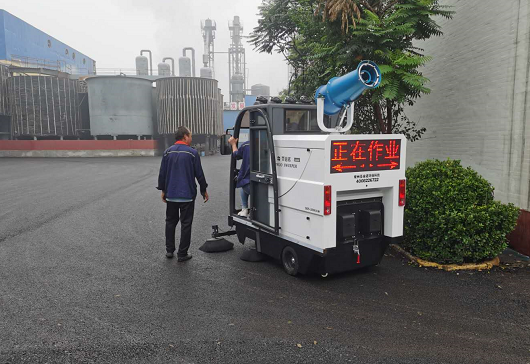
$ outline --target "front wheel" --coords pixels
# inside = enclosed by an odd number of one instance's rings
[[[288,246],[286,247],[285,247],[282,253],[282,262],[284,269],[286,273],[293,276],[297,275],[299,267],[299,262],[298,255],[295,250],[292,247]]]

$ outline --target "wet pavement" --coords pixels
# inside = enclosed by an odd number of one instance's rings
[[[202,158],[212,200],[206,204],[197,200],[191,251],[193,259],[183,264],[164,258],[164,206],[155,188],[160,158],[58,159],[0,159],[0,363],[90,362],[105,363],[134,362],[166,363],[530,363],[530,268],[524,264],[504,266],[488,272],[451,273],[412,266],[390,250],[378,267],[325,278],[313,275],[294,278],[285,274],[278,262],[247,263],[238,258],[245,248],[234,239],[235,249],[227,253],[207,254],[197,249],[211,235],[211,224],[226,229],[228,162],[224,156]]]

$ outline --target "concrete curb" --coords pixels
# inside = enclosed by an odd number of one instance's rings
[[[400,253],[406,257],[411,261],[415,262],[421,267],[430,267],[440,269],[447,271],[468,270],[489,270],[496,266],[500,266],[500,258],[496,257],[491,260],[479,263],[468,263],[460,265],[456,264],[440,264],[424,260],[420,258],[414,256],[407,252],[402,248],[398,245],[392,244],[389,246],[396,251]]]

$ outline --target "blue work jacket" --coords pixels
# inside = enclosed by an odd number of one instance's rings
[[[242,163],[240,169],[237,179],[236,187],[239,188],[244,186],[250,183],[250,148],[248,140],[247,142],[244,142],[236,152],[233,153],[237,160],[242,159]]]
[[[205,193],[208,186],[202,167],[200,157],[196,150],[184,144],[177,143],[165,151],[162,160],[160,169],[157,189],[165,192],[166,198],[175,199],[195,199],[197,194],[197,187],[195,180],[199,183],[201,195]]]

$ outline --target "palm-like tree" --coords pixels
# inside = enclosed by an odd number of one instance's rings
[[[342,30],[346,31],[348,27],[351,20],[353,26],[355,26],[358,19],[360,20],[361,12],[356,0],[318,0],[317,13],[321,13],[323,20],[329,19],[332,22],[340,18],[341,22]]]
[[[395,5],[399,3],[399,0],[318,0],[318,5],[316,13],[320,13],[324,20],[328,19],[333,22],[340,18],[342,30],[346,32],[351,21],[354,28],[361,15],[361,10],[366,9],[380,17]]]

